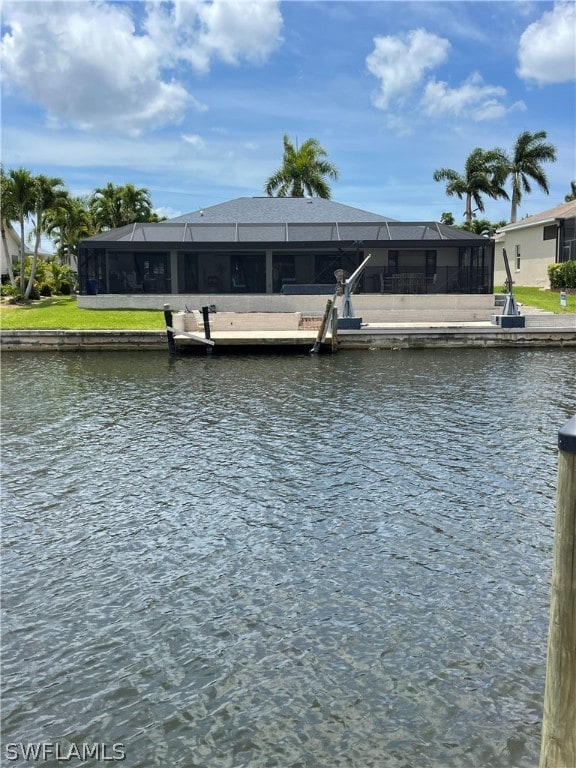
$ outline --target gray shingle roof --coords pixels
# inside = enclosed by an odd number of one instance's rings
[[[576,216],[576,201],[569,201],[547,210],[520,220],[515,223],[502,227],[498,232],[505,232],[530,226],[543,222],[552,221],[558,219],[566,219]]]
[[[312,223],[393,221],[393,219],[322,198],[262,197],[242,197],[173,218],[170,222],[199,223]]]
[[[160,223],[137,223],[99,234],[87,239],[86,243],[114,242],[121,243],[315,243],[362,241],[361,242],[478,241],[484,238],[464,230],[433,222],[402,222],[335,202],[317,198],[288,198],[258,197],[254,198],[240,198]]]

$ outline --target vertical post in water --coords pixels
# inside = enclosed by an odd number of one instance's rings
[[[167,336],[169,351],[170,355],[176,355],[176,345],[174,339],[173,325],[172,312],[169,304],[164,304],[164,320],[165,318]]]
[[[542,737],[540,760],[540,768],[573,768],[576,764],[576,415],[558,432],[559,461],[552,582]]]
[[[333,353],[337,351],[338,347],[337,331],[338,327],[338,311],[336,306],[332,307],[331,326],[331,347]]]
[[[328,299],[326,306],[319,330],[313,347],[310,351],[311,354],[315,354],[319,352],[323,341],[325,339],[327,322],[330,315],[330,311],[333,303],[333,299]]]
[[[210,340],[211,338],[210,322],[209,317],[209,306],[202,306],[202,312],[204,328],[205,336],[206,340]],[[206,352],[209,356],[212,352],[212,345],[206,344]]]
[[[209,315],[209,306],[203,306],[202,309],[203,320],[205,336],[206,340],[211,338],[210,326]]]

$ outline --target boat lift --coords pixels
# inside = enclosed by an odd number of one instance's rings
[[[503,258],[507,276],[506,283],[507,293],[504,308],[501,315],[492,315],[491,322],[495,325],[502,327],[525,327],[525,317],[521,316],[520,309],[513,292],[513,281],[506,249],[503,249]]]
[[[342,314],[341,319],[355,318],[352,302],[352,295],[354,288],[366,265],[371,258],[372,254],[370,252],[363,261],[349,277],[346,277],[346,273],[341,269],[335,271],[335,276],[337,280],[338,288],[338,294],[343,296],[342,309]]]

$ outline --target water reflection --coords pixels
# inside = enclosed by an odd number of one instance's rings
[[[266,766],[330,768],[334,766],[534,766],[538,758],[547,625],[558,428],[576,411],[576,356],[572,350],[448,350],[346,353],[333,357],[222,357],[177,359],[155,354],[4,355],[2,372],[4,428],[3,583],[3,741],[123,742],[129,766]]]

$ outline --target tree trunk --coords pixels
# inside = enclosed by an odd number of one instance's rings
[[[20,222],[20,256],[19,260],[20,264],[20,286],[19,290],[22,297],[24,293],[25,267],[25,244],[24,221],[24,217],[22,213],[19,220]]]
[[[36,218],[35,242],[34,251],[32,258],[30,275],[24,296],[25,299],[28,299],[32,290],[33,285],[35,278],[38,256],[40,246],[41,236],[40,223],[42,220],[43,210],[38,208]]]
[[[465,219],[468,224],[471,225],[473,216],[472,211],[472,197],[469,192],[466,197],[466,202]]]
[[[520,200],[520,179],[517,174],[513,174],[512,179],[512,187],[511,210],[511,214],[510,223],[515,223],[517,219],[517,213],[518,207]]]
[[[513,191],[511,206],[511,214],[510,223],[515,223],[517,219],[518,200],[516,195]]]

